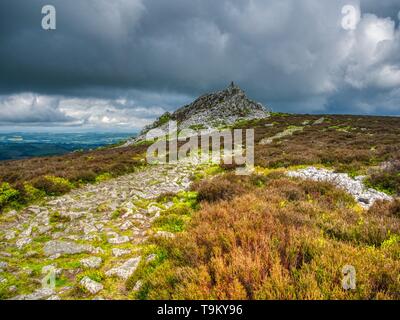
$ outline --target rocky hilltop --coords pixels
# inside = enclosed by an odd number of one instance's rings
[[[257,102],[253,101],[248,98],[243,90],[232,82],[226,89],[213,93],[203,95],[190,104],[182,107],[172,113],[166,112],[152,124],[145,127],[136,139],[127,143],[130,144],[143,140],[147,132],[155,128],[166,130],[170,120],[178,122],[178,130],[188,129],[199,130],[213,130],[222,127],[231,125],[239,121],[244,120],[263,119],[268,117],[271,111],[270,109]]]

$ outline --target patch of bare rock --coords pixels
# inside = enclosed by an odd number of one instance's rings
[[[315,181],[322,181],[331,183],[337,187],[342,189],[351,194],[362,207],[366,209],[370,208],[377,200],[393,201],[392,197],[384,193],[371,188],[366,187],[363,182],[364,177],[357,177],[354,179],[345,173],[336,173],[330,170],[324,169],[320,169],[313,167],[302,169],[295,171],[290,171],[286,173],[290,177],[298,178]]]

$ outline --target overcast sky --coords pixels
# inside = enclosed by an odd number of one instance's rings
[[[0,0],[0,128],[56,127],[60,128],[136,130],[147,124],[167,110],[173,110],[189,102],[201,94],[222,89],[231,81],[238,83],[250,97],[278,111],[305,113],[343,113],[400,115],[400,0],[141,0],[85,0],[77,1],[55,0]],[[41,8],[47,4],[53,4],[57,11],[57,30],[46,31],[41,28]],[[354,6],[362,14],[354,30],[345,30],[342,26],[344,4]]]

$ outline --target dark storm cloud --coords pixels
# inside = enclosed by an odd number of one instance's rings
[[[364,12],[374,13],[375,14],[381,17],[390,17],[394,20],[398,20],[398,15],[400,11],[400,1],[398,0],[386,0],[382,1],[370,0],[361,0],[361,7]]]
[[[254,98],[276,109],[297,112],[367,112],[399,114],[400,97],[396,89],[400,86],[399,31],[394,22],[400,9],[399,1],[357,0],[322,1],[318,0],[252,0],[170,0],[85,0],[81,1],[1,0],[0,8],[0,108],[10,107],[3,102],[12,97],[17,105],[28,98],[20,96],[28,92],[42,98],[49,97],[58,101],[48,113],[54,120],[69,123],[74,119],[83,123],[124,124],[131,121],[138,127],[163,112],[180,106],[201,93],[220,89],[232,80],[236,81]],[[342,8],[346,3],[362,9],[363,16],[356,30],[348,31],[341,29]],[[57,8],[57,31],[45,31],[41,29],[41,7],[50,3]],[[19,115],[2,110],[0,116],[9,122],[20,121]]]

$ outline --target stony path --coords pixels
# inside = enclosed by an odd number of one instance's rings
[[[195,165],[182,163],[177,165],[152,166],[139,172],[127,175],[111,180],[77,189],[66,195],[52,200],[43,206],[32,206],[20,212],[9,212],[1,217],[0,226],[0,289],[7,293],[6,298],[13,297],[17,299],[51,299],[68,298],[78,283],[95,297],[99,296],[107,298],[127,298],[124,282],[135,270],[142,259],[151,259],[151,257],[141,257],[140,245],[151,235],[168,237],[174,235],[163,231],[155,232],[151,227],[152,221],[158,217],[161,211],[170,207],[172,203],[156,204],[155,199],[163,193],[175,193],[187,189],[190,183],[189,177],[193,173]],[[41,281],[50,270],[56,274],[56,289],[43,288]],[[96,271],[101,271],[102,276],[95,280]],[[79,276],[86,271],[89,276]]]

